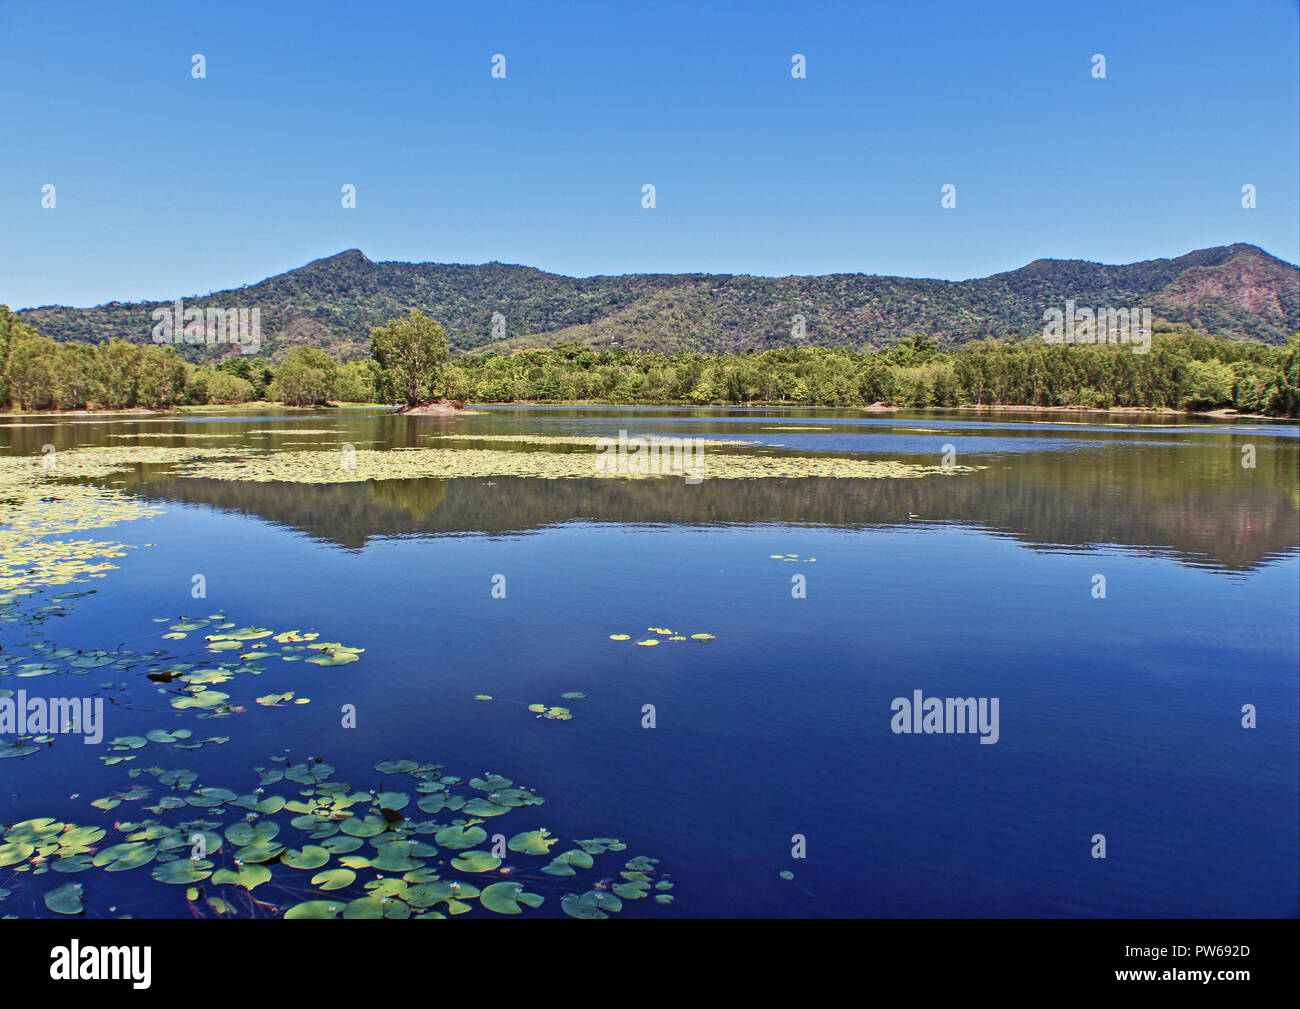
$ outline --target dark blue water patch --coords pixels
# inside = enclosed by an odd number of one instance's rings
[[[222,746],[137,760],[196,769],[204,783],[245,790],[272,753],[325,757],[354,788],[381,787],[373,763],[386,756],[436,760],[465,775],[492,770],[534,787],[549,800],[532,821],[568,838],[615,834],[662,863],[679,883],[671,909],[631,904],[627,915],[1289,915],[1297,914],[1300,610],[1293,446],[1278,438],[1253,471],[1242,468],[1237,437],[1089,427],[1077,440],[1034,424],[1034,438],[979,424],[962,429],[1015,443],[970,477],[888,481],[712,481],[688,490],[652,481],[398,481],[348,488],[165,481],[150,491],[168,513],[103,532],[138,546],[42,632],[59,644],[205,656],[200,637],[167,643],[153,617],[225,611],[237,623],[306,630],[367,649],[360,662],[334,668],[282,663],[224,684],[244,713],[196,723],[138,675],[93,671],[2,683],[67,695],[98,689],[112,697],[109,737],[180,725],[232,738]],[[144,816],[131,806],[100,815],[87,801],[128,785],[127,766],[104,767],[97,749],[63,737],[31,758],[1,761],[0,822],[44,815],[86,824]],[[981,745],[977,734],[894,734],[890,703],[917,690],[928,696],[999,698],[999,742]],[[621,424],[668,432],[661,412],[538,419],[526,411],[459,420],[453,428],[386,420],[382,432],[398,444],[414,431],[605,433]],[[91,902],[145,916],[175,914],[184,904],[139,894],[126,873],[95,881]],[[891,428],[853,418],[854,429],[807,440],[892,438],[890,452],[933,438],[890,417]],[[581,690],[572,722],[538,720],[526,707]],[[608,635],[644,636],[652,626],[717,637],[640,647]],[[0,912],[42,915],[39,893],[22,886]],[[312,703],[271,710],[252,698],[289,689]],[[33,632],[4,625],[0,640],[9,655]],[[351,418],[311,414],[300,419],[345,430]],[[769,414],[748,427],[812,424]],[[806,837],[809,858],[790,859],[793,836]],[[358,727],[342,728],[342,705],[357,706]],[[1107,836],[1107,859],[1090,856],[1096,833]],[[1257,708],[1258,728],[1241,727],[1244,704]],[[193,575],[205,575],[207,598],[192,598]],[[644,705],[654,704],[658,726],[642,728]],[[509,588],[503,600],[490,592],[498,574]],[[681,430],[708,431],[715,416]]]
[[[256,520],[197,508],[176,508],[129,538],[156,543],[123,559],[111,591],[92,596],[60,630],[70,643],[158,647],[159,626],[149,616],[226,610],[236,622],[306,629],[367,649],[361,662],[334,668],[283,665],[230,690],[238,698],[293,689],[312,703],[206,722],[232,742],[182,758],[215,785],[279,751],[326,756],[342,779],[368,788],[374,761],[387,756],[438,759],[472,774],[491,769],[528,783],[549,799],[537,820],[567,837],[615,834],[660,859],[678,882],[674,915],[1291,915],[1297,908],[1297,670],[1296,591],[1300,562],[1292,557],[1237,579],[1123,551],[1037,552],[962,526],[852,531],[798,528],[675,528],[573,523],[531,535],[377,539],[358,552],[339,550]],[[121,771],[79,769],[77,748],[60,745],[36,758],[8,763],[8,809],[87,821],[67,792],[105,792]],[[928,696],[999,697],[1000,741],[986,746],[973,735],[897,735],[890,731],[891,701],[920,688]],[[138,710],[115,713],[113,735],[168,725],[174,718],[136,683]],[[642,647],[608,640],[611,633],[644,634],[650,626],[716,634],[716,640]],[[582,690],[571,722],[536,720],[525,706]],[[345,703],[358,706],[358,728],[342,730],[338,714]],[[41,783],[76,772],[78,785],[55,794]],[[1259,729],[1240,728],[1241,704],[1258,706]],[[1107,835],[1108,859],[1089,857],[1094,833]],[[789,859],[793,835],[807,838],[808,860]],[[190,598],[192,574],[206,575],[208,598]],[[655,705],[657,728],[641,728],[643,705]],[[507,598],[490,595],[495,574],[507,576]],[[1107,576],[1105,600],[1090,593],[1096,573]],[[791,595],[795,574],[806,578],[806,599]]]

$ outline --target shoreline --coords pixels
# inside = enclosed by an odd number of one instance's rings
[[[653,402],[615,403],[593,400],[516,400],[482,402],[474,405],[486,407],[503,406],[658,408],[688,408],[706,410],[743,410],[854,411],[865,414],[920,412],[1028,413],[1049,415],[1072,414],[1115,416],[1147,416],[1196,419],[1298,422],[1296,417],[1238,412],[1228,407],[1209,411],[1191,411],[1168,407],[1108,407],[966,404],[955,406],[900,407],[878,402],[867,405],[804,405],[788,403],[736,404],[676,402]],[[0,411],[0,418],[46,418],[181,417],[192,414],[236,412],[250,410],[270,410],[294,412],[366,408],[386,408],[401,416],[433,416],[448,417],[482,415],[483,411],[439,402],[403,407],[381,403],[344,402],[304,407],[260,400],[237,404],[183,405],[162,409],[135,407],[117,410],[76,410]]]

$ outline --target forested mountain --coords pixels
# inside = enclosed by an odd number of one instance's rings
[[[572,278],[522,266],[373,262],[358,250],[349,250],[249,286],[186,299],[186,307],[261,308],[262,352],[278,362],[296,345],[318,346],[345,360],[366,355],[371,328],[415,307],[444,323],[453,351],[550,345],[573,341],[658,350],[736,351],[792,345],[792,318],[804,316],[807,344],[859,348],[883,347],[907,336],[928,332],[942,347],[988,336],[1017,337],[1041,331],[1044,311],[1073,299],[1080,308],[1150,306],[1155,316],[1215,334],[1279,343],[1300,327],[1300,270],[1254,246],[1238,244],[1196,251],[1180,257],[1113,266],[1081,261],[1040,259],[1014,271],[962,282],[850,274],[777,278],[698,274],[641,274]],[[170,303],[112,303],[91,308],[43,307],[21,311],[23,319],[59,341],[103,341],[113,337],[149,341],[152,310]],[[506,340],[494,339],[491,320],[496,312],[505,319]]]

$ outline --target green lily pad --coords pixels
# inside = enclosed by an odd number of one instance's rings
[[[356,851],[365,843],[362,838],[339,834],[322,841],[321,847],[336,854],[346,854]]]
[[[287,910],[284,915],[284,919],[308,919],[337,918],[339,913],[343,910],[345,905],[341,902],[318,900],[303,902],[295,905]]]
[[[312,885],[327,891],[342,889],[351,885],[356,880],[356,873],[349,869],[339,868],[317,873],[311,880]]]
[[[20,822],[9,828],[4,835],[4,839],[9,842],[20,842],[37,843],[62,832],[66,825],[51,818],[37,818]]]
[[[502,864],[501,859],[486,851],[470,851],[460,853],[451,863],[452,867],[462,872],[477,873],[489,871],[497,868]]]
[[[581,895],[567,894],[561,899],[561,907],[564,912],[571,917],[581,919],[604,919],[609,917],[601,908],[598,902],[599,893],[595,891],[589,891]]]
[[[519,833],[510,839],[507,846],[510,850],[526,854],[539,855],[548,855],[551,846],[558,842],[558,838],[551,837],[548,830],[542,828],[537,830]]]
[[[397,760],[383,760],[375,764],[375,769],[385,774],[390,774],[409,773],[418,769],[421,766],[415,761],[407,759]]]
[[[376,800],[382,808],[398,811],[406,807],[410,802],[410,797],[407,793],[389,791],[387,792],[382,792],[377,795]]]
[[[34,853],[35,849],[30,843],[22,841],[14,841],[0,845],[0,867],[5,867],[26,861]]]
[[[151,877],[160,882],[170,884],[195,884],[209,877],[214,863],[205,860],[178,859],[157,865],[151,872]]]
[[[348,919],[378,919],[384,917],[384,907],[381,899],[373,897],[361,897],[347,904],[343,911],[343,918]]]
[[[456,850],[472,848],[487,838],[487,831],[475,825],[456,825],[441,829],[434,836],[435,841],[442,847]]]
[[[532,907],[540,906],[544,899],[541,895],[525,892],[522,885],[514,882],[500,882],[487,887],[482,891],[480,902],[486,909],[503,914],[520,914],[521,910],[519,906],[521,902]]]
[[[235,860],[247,864],[259,864],[273,861],[282,855],[286,850],[284,845],[274,842],[259,842],[236,849],[234,854]]]
[[[212,883],[216,885],[224,885],[228,884],[240,886],[250,891],[258,886],[271,880],[272,876],[271,870],[259,864],[245,866],[237,871],[226,869],[219,870],[212,875]]]
[[[281,863],[295,869],[306,870],[318,869],[330,861],[331,853],[322,846],[305,846],[300,850],[292,850],[284,852],[281,856]]]
[[[334,666],[356,662],[360,656],[354,652],[341,650],[333,652],[313,655],[305,659],[306,662],[322,666]]]
[[[255,823],[240,822],[233,825],[226,829],[225,836],[233,844],[237,846],[245,846],[269,842],[275,839],[280,831],[280,826],[273,821],[263,820]]]
[[[211,621],[206,619],[196,618],[170,625],[170,631],[187,632],[198,630],[206,627],[210,625]]]
[[[94,866],[109,872],[123,871],[140,867],[154,860],[158,851],[154,845],[140,842],[133,842],[115,845],[96,854],[93,859]]]
[[[47,908],[56,913],[70,915],[80,914],[84,908],[81,885],[73,882],[69,882],[46,893],[44,897],[44,902]]]
[[[372,816],[361,818],[353,817],[343,821],[340,826],[341,831],[346,834],[357,837],[373,837],[387,829],[387,822],[382,816]]]
[[[650,889],[649,883],[643,880],[637,880],[613,886],[612,892],[622,899],[633,900],[645,897]]]
[[[559,876],[570,876],[576,874],[574,866],[581,868],[590,868],[595,864],[592,855],[581,849],[573,849],[556,856],[550,864],[541,870],[547,874]]]

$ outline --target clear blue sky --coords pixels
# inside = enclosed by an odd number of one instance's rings
[[[961,279],[1012,269],[1042,256],[1128,263],[1241,240],[1300,261],[1300,40],[1296,0],[1044,3],[575,2],[409,3],[127,3],[0,0],[0,301],[14,307],[167,298],[239,286],[354,246],[375,260],[520,263],[572,275],[633,272],[874,273]],[[940,209],[940,186],[957,185],[957,209]],[[791,78],[791,54],[806,54],[807,79]],[[191,78],[191,54],[206,55],[207,79]],[[357,209],[340,207],[342,184],[357,186]],[[1242,184],[1257,186],[1257,209],[1240,207]],[[56,185],[57,209],[40,208],[43,184]],[[657,208],[641,208],[642,184],[657,186]],[[1107,79],[1090,76],[1093,53],[1106,55]],[[489,76],[494,53],[506,55],[506,79]]]

